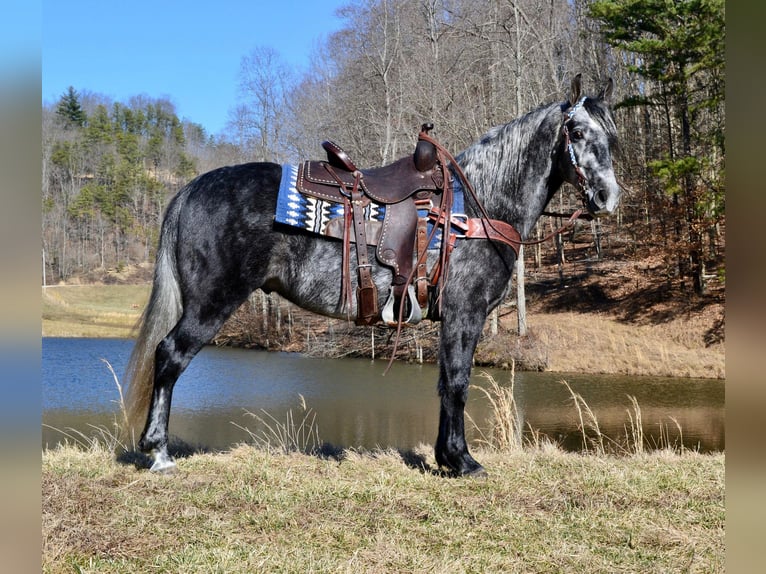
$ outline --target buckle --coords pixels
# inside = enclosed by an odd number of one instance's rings
[[[467,232],[469,228],[468,222],[469,218],[466,214],[458,213],[453,213],[451,216],[450,225],[455,227],[463,232],[462,234],[453,234],[457,238],[465,238]]]

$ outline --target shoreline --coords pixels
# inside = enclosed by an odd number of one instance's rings
[[[508,369],[513,364],[518,371],[716,379],[725,380],[725,341],[709,341],[713,314],[678,313],[662,321],[626,321],[613,313],[599,312],[552,311],[544,308],[540,297],[528,301],[528,335],[520,338],[516,333],[516,313],[513,304],[504,304],[500,309],[497,334],[491,335],[488,325],[474,355],[475,365]],[[391,355],[393,330],[383,326],[357,327],[345,321],[332,320],[303,311],[282,300],[268,300],[269,314],[263,315],[264,302],[251,299],[230,318],[213,341],[215,345],[302,353],[309,356],[334,358],[361,357],[389,360]],[[43,290],[42,336],[63,337],[130,338],[148,296],[149,285],[89,285],[70,290],[65,286],[50,286]],[[426,321],[403,331],[395,360],[435,363],[438,350],[438,323]]]

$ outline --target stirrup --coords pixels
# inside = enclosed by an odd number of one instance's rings
[[[410,306],[410,312],[408,317],[403,320],[403,324],[414,325],[420,322],[423,318],[423,314],[416,297],[414,286],[410,284],[407,289],[407,294]],[[394,316],[395,297],[393,288],[391,288],[387,299],[381,312],[381,319],[389,326],[398,326],[398,320]]]

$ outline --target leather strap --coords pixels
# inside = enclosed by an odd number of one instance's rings
[[[477,239],[487,239],[507,244],[513,248],[518,258],[519,246],[522,242],[519,234],[511,225],[499,220],[485,220],[481,218],[470,218],[466,220],[467,224],[467,228],[464,234],[466,238]]]
[[[329,141],[323,141],[321,145],[328,153],[328,161],[332,166],[352,172],[357,171],[357,169],[354,163],[343,149],[333,142],[328,140]]]
[[[366,233],[366,225],[364,217],[364,211],[365,203],[363,199],[363,194],[358,185],[362,174],[358,174],[351,192],[351,210],[353,215],[359,282],[357,289],[357,315],[356,324],[361,325],[372,325],[377,321],[379,313],[377,291],[376,287],[372,279],[371,268],[368,257]]]
[[[349,313],[352,306],[351,279],[350,278],[350,255],[351,229],[353,225],[352,216],[352,209],[349,199],[344,196],[344,213],[343,218],[344,222],[342,234],[342,259],[341,282],[341,297],[340,304],[341,312]]]
[[[429,219],[444,228],[444,233],[448,233],[450,228],[454,227],[460,230],[463,234],[456,234],[454,238],[481,239],[486,239],[503,243],[512,247],[517,257],[519,252],[519,246],[528,243],[521,240],[520,235],[514,227],[500,220],[481,218],[468,218],[457,216],[450,217],[450,226],[445,225],[445,216],[439,208],[433,207],[428,214]]]
[[[416,282],[415,286],[418,303],[421,309],[425,309],[428,303],[428,280],[427,257],[428,238],[427,223],[427,218],[418,218],[416,236],[416,253],[417,259]]]

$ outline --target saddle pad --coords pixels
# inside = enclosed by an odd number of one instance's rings
[[[282,177],[279,190],[275,218],[275,222],[305,230],[324,236],[326,228],[330,220],[344,216],[344,208],[343,204],[304,195],[299,192],[296,187],[298,172],[298,165],[283,164],[282,169]],[[373,202],[365,209],[364,216],[365,220],[383,221],[385,214],[385,206]],[[463,197],[462,188],[457,177],[453,183],[453,213],[458,214],[463,212]],[[429,245],[429,249],[439,249],[441,242],[441,229],[439,229]],[[419,210],[419,217],[426,217],[427,210]],[[428,233],[433,229],[429,222]]]

